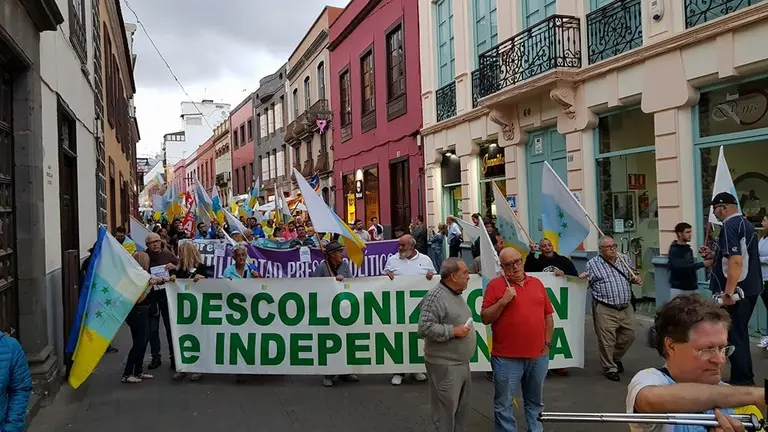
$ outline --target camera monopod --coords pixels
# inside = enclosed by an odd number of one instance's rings
[[[636,424],[657,424],[678,425],[699,426],[709,428],[719,427],[714,414],[661,413],[657,414],[637,413],[579,413],[557,412],[542,412],[538,419],[543,423],[613,423]],[[752,414],[739,414],[730,416],[742,424],[747,431],[759,431],[764,429],[767,421]],[[768,396],[768,378],[764,384]]]

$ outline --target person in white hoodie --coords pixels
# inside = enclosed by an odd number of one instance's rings
[[[758,245],[759,258],[763,283],[763,290],[761,294],[761,297],[766,308],[768,309],[768,215],[765,215],[761,221],[762,228],[760,232],[760,237]],[[768,334],[761,339],[761,340],[758,346],[762,348],[768,349]]]

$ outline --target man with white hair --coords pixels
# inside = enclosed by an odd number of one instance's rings
[[[426,255],[422,254],[416,250],[416,242],[413,236],[406,234],[399,238],[398,250],[398,254],[390,256],[386,263],[384,271],[387,276],[392,280],[397,276],[406,276],[425,275],[427,280],[431,280],[436,272],[431,259]],[[392,385],[397,386],[401,384],[405,374],[402,373],[393,375],[391,382]],[[413,378],[417,381],[426,381],[427,377],[424,373],[414,373]]]

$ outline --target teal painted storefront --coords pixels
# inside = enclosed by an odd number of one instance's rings
[[[704,169],[704,160],[716,162],[719,155],[719,149],[722,145],[737,190],[741,196],[740,180],[743,176],[745,160],[751,159],[762,160],[760,175],[768,174],[768,127],[764,127],[719,134],[701,134],[704,129],[702,122],[702,109],[709,111],[709,107],[704,107],[700,104],[692,107],[692,126],[694,167],[696,215],[696,244],[704,244],[706,236],[706,220],[709,209],[707,201],[711,195],[711,189],[702,187],[707,174]],[[751,85],[759,85],[761,92],[768,92],[768,75],[763,74],[738,80],[729,81],[700,89],[702,95],[720,90],[732,96],[749,95]],[[768,330],[768,313],[762,301],[758,301],[750,323],[751,330],[756,334],[766,334]],[[705,273],[701,270],[699,286],[702,294],[711,295]],[[768,106],[764,106],[762,110],[765,119]],[[768,105],[768,96],[766,96],[766,105]],[[764,119],[759,124],[766,123]]]
[[[537,241],[543,237],[543,229],[541,221],[541,205],[540,201],[542,172],[545,161],[549,163],[561,179],[567,184],[567,171],[566,162],[567,154],[565,137],[553,129],[530,132],[526,149],[527,183],[527,193],[529,229],[529,234],[533,240]]]

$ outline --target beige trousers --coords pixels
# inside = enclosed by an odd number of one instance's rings
[[[635,340],[635,333],[633,325],[634,319],[634,313],[633,308],[629,306],[623,310],[619,311],[606,306],[597,302],[593,302],[593,321],[597,338],[601,365],[604,372],[617,372],[618,368],[616,362],[620,362]]]

